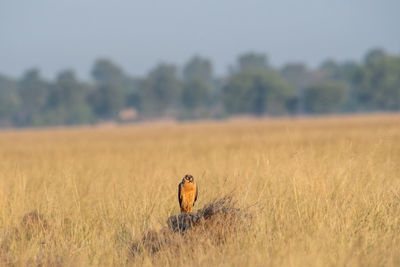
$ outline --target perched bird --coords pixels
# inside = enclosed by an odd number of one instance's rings
[[[186,174],[182,180],[178,187],[178,198],[181,211],[181,213],[187,213],[191,212],[195,202],[197,200],[198,192],[196,184],[192,175]]]

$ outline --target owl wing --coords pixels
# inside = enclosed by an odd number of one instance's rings
[[[179,183],[178,188],[178,197],[179,205],[181,206],[182,201],[181,190],[182,183]]]
[[[195,188],[196,192],[195,195],[195,199],[193,203],[193,207],[196,201],[197,201],[198,193],[198,187],[196,184],[196,190]]]

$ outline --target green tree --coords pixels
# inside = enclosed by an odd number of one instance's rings
[[[35,124],[40,116],[40,114],[46,106],[49,93],[49,84],[44,80],[40,77],[40,73],[38,69],[32,69],[27,71],[19,82],[18,89],[21,101],[21,107],[18,118],[18,124],[23,125]]]
[[[211,98],[212,95],[215,95],[215,88],[212,65],[210,61],[204,58],[198,57],[200,56],[195,56],[186,63],[183,69],[183,80],[182,105],[186,108],[183,112],[184,116],[193,118],[196,117],[200,117],[206,113],[204,109],[212,103]]]
[[[320,65],[318,69],[322,76],[323,75],[325,79],[333,80],[337,80],[339,78],[340,70],[340,66],[338,63],[331,59],[330,59],[323,61]]]
[[[143,111],[149,115],[165,115],[165,113],[172,113],[177,109],[180,98],[181,100],[182,87],[181,83],[177,76],[177,71],[175,66],[173,65],[161,63],[151,70],[141,86],[143,98]]]
[[[183,77],[184,81],[189,81],[197,79],[197,80],[201,80],[205,83],[212,83],[214,78],[213,77],[213,70],[211,61],[207,59],[203,58],[199,56],[196,56],[192,58],[184,65],[183,72]]]
[[[17,91],[17,82],[3,75],[0,75],[0,126],[8,126],[12,125],[13,121],[20,106],[20,100]]]
[[[360,78],[360,82],[356,92],[361,107],[365,110],[400,110],[400,57],[388,55],[380,50],[373,50],[366,55],[364,67]]]
[[[365,56],[364,61],[365,65],[370,65],[377,61],[379,62],[389,55],[382,49],[378,48],[374,48],[367,52],[367,53]]]
[[[273,71],[256,71],[246,71],[237,73],[230,77],[224,89],[224,94],[223,99],[226,110],[230,113],[248,113],[258,115],[262,115],[266,114],[275,115],[283,114],[287,113],[287,106],[290,99],[294,97],[295,93],[294,89],[277,73]]]
[[[120,110],[124,107],[124,93],[126,90],[124,87],[125,76],[121,68],[116,65],[109,60],[105,59],[101,59],[96,61],[93,67],[92,71],[92,75],[96,83],[96,88],[89,97],[89,101],[93,108],[96,114],[101,118],[108,119],[115,118]]]
[[[307,66],[301,63],[289,63],[284,66],[281,70],[281,74],[284,79],[290,83],[295,87],[304,87],[309,84],[309,79]]]
[[[125,103],[125,107],[132,107],[139,111],[143,110],[142,109],[142,97],[143,99],[140,89],[141,89],[142,79],[139,78],[125,77],[124,84],[125,91],[124,93]]]
[[[337,80],[348,84],[349,89],[348,94],[348,98],[343,108],[346,112],[353,112],[359,110],[359,104],[357,94],[357,88],[361,82],[363,70],[363,66],[357,63],[352,61],[348,61],[341,64],[339,66],[337,74]]]
[[[121,83],[122,82],[124,78],[124,74],[121,68],[108,59],[102,58],[103,59],[98,59],[94,64],[94,65],[92,69],[92,75],[97,84]]]
[[[210,92],[210,88],[206,81],[199,79],[195,78],[197,79],[192,79],[184,82],[182,97],[182,100],[183,106],[190,110],[193,110],[200,107],[206,107],[208,103]]]
[[[249,52],[239,55],[237,62],[238,60],[238,66],[237,67],[238,71],[247,71],[264,70],[269,68],[269,65],[268,60],[266,55],[262,53],[250,52]]]
[[[64,106],[72,109],[76,107],[85,103],[89,90],[88,86],[78,81],[73,71],[67,70],[59,73],[56,80],[55,85],[50,97],[50,105],[57,106]]]
[[[291,86],[297,91],[296,96],[292,98],[289,102],[289,106],[288,107],[290,112],[300,114],[304,113],[305,109],[304,108],[304,92],[305,88],[311,84],[312,80],[312,74],[307,68],[307,66],[301,63],[289,63],[284,66],[281,70],[281,74],[284,79],[291,84]]]
[[[345,102],[347,98],[348,94],[348,85],[342,82],[332,81],[325,81],[318,84],[309,87],[305,89],[305,108],[308,113],[329,113],[336,112],[340,111],[342,106]]]
[[[90,90],[90,86],[77,80],[73,71],[67,70],[60,73],[59,74],[53,87],[48,100],[48,108],[45,113],[43,119],[46,124],[70,124],[87,123],[93,121],[93,115],[91,110],[86,101]]]

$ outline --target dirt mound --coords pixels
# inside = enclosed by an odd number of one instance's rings
[[[25,228],[29,229],[33,229],[38,230],[36,229],[42,230],[44,231],[48,229],[48,223],[44,216],[37,211],[33,211],[24,215],[23,219],[22,220],[22,226]]]
[[[215,200],[207,204],[195,213],[181,214],[169,217],[167,221],[167,227],[164,227],[160,232],[152,231],[145,232],[140,239],[134,241],[131,247],[131,251],[134,256],[145,251],[154,254],[165,248],[172,248],[176,251],[180,246],[190,244],[191,246],[196,245],[201,245],[203,242],[218,245],[222,244],[234,236],[239,232],[245,231],[249,229],[251,222],[251,215],[247,209],[242,209],[237,207],[237,202],[233,200],[232,195],[228,195],[220,199]]]

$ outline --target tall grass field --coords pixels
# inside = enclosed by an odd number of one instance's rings
[[[0,131],[0,265],[85,266],[91,265],[114,266],[389,266],[400,266],[400,115],[370,115],[366,116],[286,119],[239,119],[223,122],[206,122],[175,124],[146,124],[129,126],[18,130]],[[225,233],[218,242],[210,235],[203,239],[204,231],[190,239],[176,232],[175,245],[164,245],[157,253],[144,249],[134,254],[131,245],[149,231],[164,231],[169,217],[180,213],[178,202],[178,184],[186,173],[192,174],[199,188],[198,199],[194,207],[195,212],[214,200],[231,194],[237,208],[251,215],[250,223],[231,234]],[[214,226],[230,232],[228,219],[226,225],[219,223]]]

